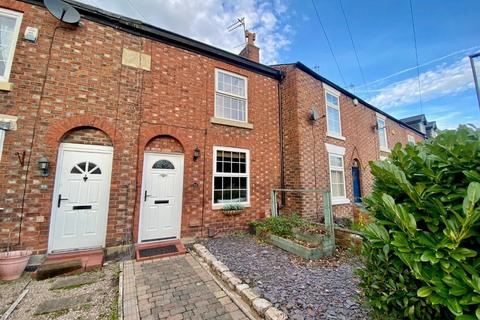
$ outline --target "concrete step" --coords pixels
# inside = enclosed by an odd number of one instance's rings
[[[136,260],[141,261],[160,258],[171,256],[180,255],[187,253],[185,247],[180,240],[171,240],[169,241],[163,241],[148,243],[136,244]],[[155,251],[157,248],[161,249],[169,246],[174,246],[176,250],[175,252],[162,253],[144,256],[141,251],[151,249],[151,251]]]

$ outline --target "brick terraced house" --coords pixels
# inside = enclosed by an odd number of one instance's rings
[[[373,179],[368,166],[369,161],[386,159],[395,144],[415,143],[425,139],[424,133],[398,120],[364,101],[318,74],[301,63],[274,66],[286,75],[281,84],[281,101],[284,155],[284,187],[291,189],[330,189],[334,216],[351,218],[356,204],[361,202],[362,196],[371,192]],[[294,211],[313,218],[321,218],[323,201],[318,194],[300,194],[286,193],[286,211]]]
[[[270,215],[270,191],[283,186],[299,188],[331,187],[336,215],[351,216],[351,204],[370,191],[372,179],[366,163],[386,156],[395,142],[419,141],[424,138],[421,133],[375,108],[313,72],[301,63],[271,67],[259,64],[259,50],[254,44],[254,34],[247,33],[248,43],[239,56],[162,29],[78,3],[72,3],[82,16],[78,26],[62,23],[51,15],[40,0],[0,0],[1,53],[0,72],[0,247],[28,248],[39,254],[76,251],[95,248],[113,248],[127,244],[172,239],[212,236],[246,228],[248,222]],[[310,201],[290,202],[287,196],[285,204],[307,215],[315,214]],[[227,216],[222,211],[224,204],[242,203],[245,208],[239,215]],[[322,116],[315,121],[310,120],[312,108]]]

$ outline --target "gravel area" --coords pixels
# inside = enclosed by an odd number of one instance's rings
[[[32,280],[29,284],[30,274],[25,274],[21,279],[10,282],[0,282],[0,295],[2,307],[4,303],[4,295],[9,300],[4,309],[5,311],[10,305],[19,295],[27,283],[29,289],[28,293],[10,316],[9,319],[21,320],[34,319],[38,320],[47,319],[113,319],[112,314],[117,312],[118,286],[118,272],[119,268],[117,263],[113,263],[100,270],[93,271],[89,273],[97,278],[95,283],[58,290],[51,290],[53,283],[62,277],[38,281]],[[64,298],[74,300],[87,294],[89,301],[69,310],[50,313],[42,315],[34,315],[37,308],[42,302]],[[10,288],[15,288],[15,295],[12,289],[11,294],[5,295]],[[73,275],[69,277],[77,277],[77,275]]]
[[[4,313],[17,298],[21,293],[25,287],[31,280],[29,273],[24,273],[22,277],[16,280],[12,281],[0,281],[0,317]]]
[[[368,319],[367,312],[357,303],[362,291],[358,287],[359,280],[352,274],[359,265],[354,259],[344,252],[338,251],[334,257],[325,258],[318,261],[307,261],[273,246],[261,242],[252,237],[246,236],[231,236],[207,240],[203,243],[216,257],[227,265],[234,273],[269,300],[278,308],[287,313],[291,319]]]

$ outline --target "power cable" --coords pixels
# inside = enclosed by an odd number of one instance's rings
[[[349,36],[355,55],[356,59],[364,85],[366,85],[366,80],[364,74],[363,69],[360,62],[358,54],[352,35],[350,27],[348,21],[343,5],[342,0],[339,0],[340,7],[344,18]]]
[[[327,35],[326,31],[322,22],[316,6],[314,0],[311,0],[313,6],[316,14],[317,19],[320,25],[323,32],[325,38],[327,42],[328,46],[333,58],[337,68],[340,76],[343,82],[345,87],[347,85],[344,77],[339,66],[338,62],[333,50],[329,39]]]
[[[135,10],[134,11],[142,18],[143,18],[143,22],[148,22],[145,16],[135,7],[133,5],[130,0],[127,0],[128,3],[131,8]]]
[[[418,50],[417,44],[416,33],[415,23],[413,9],[412,0],[409,0],[411,17],[413,33],[415,51],[416,63],[417,76],[418,84],[419,99],[420,105],[420,114],[424,113],[423,112],[423,104],[421,88],[420,75],[419,65]]]

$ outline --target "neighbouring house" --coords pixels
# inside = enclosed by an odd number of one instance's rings
[[[401,119],[401,121],[415,128],[425,134],[427,138],[432,138],[436,137],[438,133],[438,129],[436,123],[436,121],[427,121],[425,114],[421,114],[419,115],[413,116],[406,118]]]
[[[320,76],[301,63],[270,67],[259,63],[259,49],[255,45],[255,34],[247,33],[246,47],[237,55],[150,25],[79,3],[72,3],[82,16],[79,25],[68,25],[60,22],[49,13],[40,0],[1,0],[0,5],[1,44],[0,75],[0,245],[27,248],[38,254],[75,251],[94,248],[113,249],[123,245],[161,240],[212,236],[246,228],[248,222],[270,215],[270,194],[273,188],[331,188],[335,215],[351,218],[353,204],[371,191],[372,178],[367,161],[385,158],[395,143],[417,142],[424,139],[424,133],[383,112]],[[307,195],[300,197],[286,196],[281,205],[309,216],[318,215],[319,202]],[[225,215],[222,209],[226,203],[241,203],[245,209],[238,215]]]
[[[362,196],[371,192],[373,179],[369,169],[368,161],[385,159],[396,143],[414,143],[424,140],[426,134],[378,109],[337,85],[319,75],[300,62],[274,66],[286,74],[281,83],[281,105],[284,152],[284,186],[288,189],[331,189],[332,208],[336,217],[352,217],[354,204],[361,202]],[[285,206],[284,210],[298,212],[316,219],[322,217],[323,200],[318,193],[296,193],[288,192],[285,196]]]
[[[220,234],[246,227],[248,222],[269,215],[270,189],[280,186],[280,148],[278,94],[280,71],[258,63],[258,52],[251,34],[245,58],[155,27],[82,4],[74,4],[82,16],[79,26],[64,25],[48,12],[41,1],[25,1],[1,0],[2,54],[6,55],[0,62],[0,121],[7,130],[1,130],[3,150],[0,165],[0,240],[2,245],[23,246],[39,254],[119,245],[165,239],[196,237]],[[225,216],[221,208],[227,202],[241,202],[245,208],[239,216]],[[38,33],[35,42],[25,39],[26,30]]]

